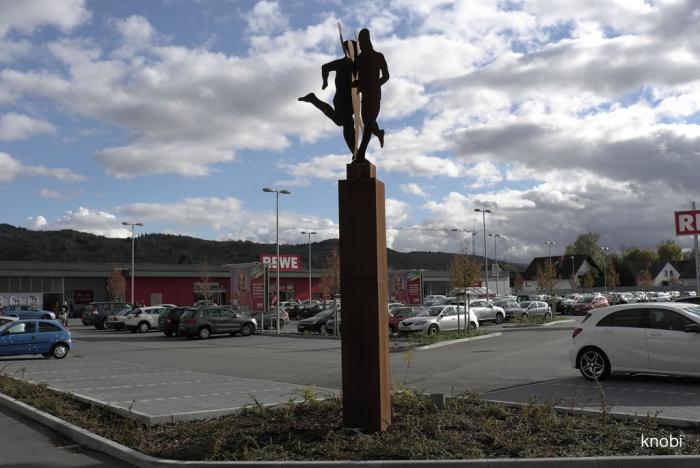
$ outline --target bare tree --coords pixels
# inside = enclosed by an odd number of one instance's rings
[[[549,291],[553,290],[555,273],[554,265],[548,259],[544,264],[544,269],[541,264],[537,265],[536,275],[536,279],[539,291]]]
[[[451,261],[449,267],[450,280],[452,288],[460,289],[472,287],[475,284],[479,284],[481,279],[479,264],[474,261],[472,257],[466,254],[466,249],[462,246],[460,253],[454,256]]]
[[[109,296],[113,301],[119,301],[124,300],[125,294],[126,282],[124,276],[115,264],[107,280],[107,284],[106,288]]]
[[[320,284],[320,288],[324,297],[330,297],[334,293],[339,292],[340,288],[340,259],[335,245],[327,257],[326,264],[326,268]]]

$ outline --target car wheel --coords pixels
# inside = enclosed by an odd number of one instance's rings
[[[520,317],[522,321],[524,321],[528,320],[528,314],[526,313],[522,313]]]
[[[144,322],[139,323],[138,327],[138,331],[141,333],[145,333],[149,331],[150,327],[149,323],[144,321]]]
[[[53,346],[52,353],[53,357],[57,359],[62,359],[66,357],[68,353],[68,346],[62,343],[59,343]]]
[[[173,332],[169,331],[165,331],[164,334],[167,337],[171,337],[173,334]]]
[[[603,380],[609,376],[611,372],[611,367],[607,356],[600,350],[596,348],[588,348],[580,352],[577,363],[579,370],[584,377],[590,380]]]
[[[468,326],[468,332],[470,331],[474,331],[478,328],[477,327],[476,323],[472,322],[470,322]]]
[[[430,326],[428,330],[428,335],[436,336],[439,332],[439,328],[438,326],[433,324],[433,325]]]
[[[207,327],[203,327],[199,329],[198,335],[200,339],[205,340],[209,338],[211,334],[211,330]]]
[[[548,311],[545,315],[545,321],[549,321],[552,320],[552,314],[549,312]]]
[[[241,331],[241,335],[244,336],[250,336],[253,332],[253,328],[250,324],[246,324],[242,326]]]
[[[495,323],[497,324],[501,324],[504,320],[504,315],[500,313],[497,313],[495,319]]]

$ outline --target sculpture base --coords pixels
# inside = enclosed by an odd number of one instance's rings
[[[343,312],[342,367],[343,417],[345,426],[359,428],[368,431],[384,431],[391,424],[391,405],[389,367],[386,240],[384,183],[376,179],[376,167],[367,161],[347,164],[347,179],[339,182],[340,260],[341,299]]]

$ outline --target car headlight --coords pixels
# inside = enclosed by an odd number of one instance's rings
[[[413,322],[414,325],[423,325],[427,323],[428,322],[424,320],[420,320],[420,321]]]
[[[256,319],[252,318],[254,319],[251,319],[251,323],[252,322],[254,326],[257,326],[257,322]]]

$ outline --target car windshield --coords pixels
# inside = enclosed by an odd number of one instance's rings
[[[317,314],[313,316],[316,318],[323,318],[331,316],[333,313],[333,311],[331,310],[324,310],[320,312]]]
[[[181,318],[185,319],[186,318],[190,318],[194,317],[197,311],[197,309],[187,309],[183,314]]]
[[[419,314],[419,316],[424,316],[435,317],[439,315],[442,311],[445,308],[441,306],[437,307],[430,307]]]
[[[692,306],[688,307],[684,307],[683,310],[690,314],[694,316],[695,318],[700,319],[700,306]]]
[[[575,302],[582,303],[590,303],[594,301],[595,297],[593,296],[585,296],[580,298]]]

